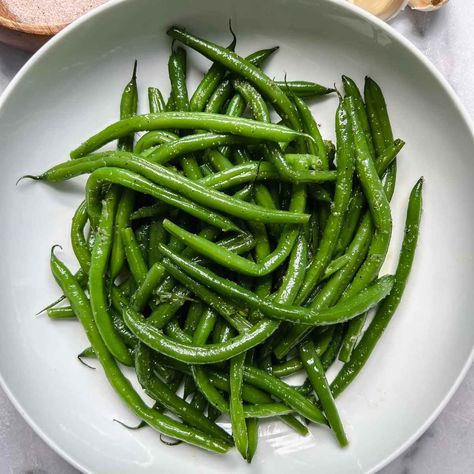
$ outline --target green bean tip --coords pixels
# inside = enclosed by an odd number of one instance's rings
[[[27,174],[22,176],[16,181],[16,185],[18,185],[20,181],[21,181],[24,179],[41,180],[42,179],[42,175],[31,175]]]
[[[84,361],[83,362],[81,354],[78,355],[77,358],[81,364],[82,364],[89,368],[89,369],[96,370],[96,368],[88,364]]]

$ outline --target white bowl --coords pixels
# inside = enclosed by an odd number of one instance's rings
[[[4,93],[0,106],[0,139],[2,206],[0,286],[3,314],[0,336],[0,369],[3,387],[28,422],[59,454],[85,473],[207,472],[263,473],[290,472],[353,473],[374,472],[399,454],[428,427],[456,389],[471,362],[474,336],[472,313],[474,168],[472,127],[461,105],[444,79],[415,48],[385,24],[342,1],[304,0],[175,1],[131,0],[106,4],[60,33],[28,62]],[[240,460],[235,452],[220,457],[188,446],[165,447],[151,428],[130,432],[111,420],[115,418],[132,424],[136,421],[109,387],[101,370],[88,370],[75,357],[88,344],[78,322],[55,322],[33,314],[59,294],[48,269],[49,248],[55,243],[63,244],[66,261],[72,262],[68,233],[72,211],[82,198],[82,180],[53,186],[37,183],[14,184],[19,175],[40,171],[68,158],[68,152],[86,138],[117,118],[121,90],[128,79],[134,58],[138,58],[141,110],[146,110],[146,86],[156,85],[168,92],[167,60],[171,44],[164,31],[172,24],[184,25],[191,31],[224,44],[229,41],[227,22],[230,17],[238,38],[238,51],[244,53],[278,44],[281,48],[266,68],[271,77],[313,80],[325,84],[340,83],[340,74],[349,75],[361,83],[367,73],[383,86],[396,135],[408,142],[399,159],[398,185],[393,201],[395,231],[386,269],[392,271],[396,262],[409,190],[421,174],[425,176],[425,204],[420,242],[413,271],[402,304],[362,373],[337,401],[351,441],[349,448],[340,449],[328,431],[314,426],[309,437],[300,438],[278,422],[262,423],[260,445],[251,467]],[[325,137],[332,138],[336,97],[313,106]],[[195,54],[189,55],[193,86],[198,80],[197,70],[205,71],[209,63]]]

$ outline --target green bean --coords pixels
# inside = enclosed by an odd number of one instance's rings
[[[90,302],[93,316],[98,329],[106,345],[114,357],[125,365],[132,365],[133,362],[126,346],[113,327],[112,318],[108,309],[108,305],[105,288],[105,278],[108,260],[110,255],[111,249],[114,216],[117,204],[118,196],[118,188],[112,188],[110,193],[106,193],[106,197],[104,201],[97,234],[92,251],[89,275],[89,286]]]
[[[76,316],[70,306],[66,306],[64,307],[48,308],[46,311],[49,318],[54,319],[65,319],[76,318]]]
[[[335,324],[349,320],[371,308],[390,292],[393,282],[393,276],[385,276],[377,280],[374,284],[369,286],[354,297],[327,309],[315,310],[311,308],[296,306],[290,306],[265,300],[260,298],[250,291],[235,283],[218,276],[207,269],[173,253],[164,245],[159,246],[165,256],[182,268],[188,275],[223,295],[249,305],[253,309],[257,309],[269,317],[313,326],[318,325]],[[134,322],[139,327],[138,318],[134,317]]]
[[[299,353],[314,390],[320,402],[329,424],[335,433],[341,447],[347,446],[348,441],[328,383],[320,360],[315,350],[313,342],[307,338],[299,347]]]
[[[170,196],[171,191],[165,190],[157,185],[167,187],[183,196],[191,199],[196,202],[244,219],[267,223],[304,223],[308,221],[309,216],[301,213],[269,210],[245,202],[208,188],[177,174],[162,166],[147,161],[134,155],[122,152],[106,152],[101,154],[76,160],[70,160],[52,168],[41,175],[31,178],[52,181],[59,181],[72,178],[81,174],[92,172],[110,174],[106,171],[97,169],[106,166],[119,166],[131,171],[135,170],[143,176],[139,176],[135,173],[127,180],[128,173],[123,170],[118,171],[114,167],[112,174],[119,174],[122,179],[119,184],[127,182],[127,186],[158,197],[162,200],[164,195]],[[184,200],[181,196],[177,202],[173,200],[174,206],[182,209]],[[196,216],[207,222],[211,219],[205,216],[211,212],[207,211]],[[229,230],[236,226],[227,224],[220,228]],[[147,178],[153,181],[153,185],[149,184]],[[88,211],[91,212],[90,206],[88,202]],[[172,199],[167,197],[168,202]]]
[[[255,387],[244,382],[242,389],[242,397],[246,402],[257,405],[264,405],[273,404],[276,411],[283,412],[287,412],[285,405],[275,403],[271,397],[266,393]],[[210,382],[218,389],[226,392],[230,392],[230,382],[228,377],[221,373],[211,370],[206,370],[205,374]],[[308,429],[291,415],[283,415],[279,418],[293,429],[303,436],[308,434]],[[177,368],[185,373],[189,373],[189,369],[187,365],[180,365],[181,363],[175,360],[170,359],[166,359],[165,363],[170,364],[172,367]],[[222,410],[218,410],[225,413],[228,408],[226,401],[223,397],[219,405]],[[180,341],[186,343],[192,342],[190,338],[184,335],[184,339]],[[219,392],[216,393],[220,396]]]
[[[137,61],[135,61],[131,80],[126,86],[122,94],[120,106],[120,119],[126,119],[131,117],[136,114],[138,101],[138,96],[136,76],[137,65]],[[130,134],[131,135],[120,137],[117,146],[119,150],[131,151],[133,148],[134,135]]]
[[[134,149],[134,153],[141,156],[146,157],[155,150],[156,146],[164,144],[178,140],[179,136],[172,132],[167,131],[163,130],[153,130],[142,135],[135,145]]]
[[[148,267],[151,268],[153,264],[157,263],[161,257],[158,251],[158,245],[161,243],[165,243],[167,236],[166,232],[161,222],[154,220],[150,226],[149,238],[148,255]]]
[[[367,212],[364,217],[354,238],[346,253],[350,256],[350,260],[343,268],[327,281],[310,305],[313,310],[319,310],[336,303],[364,260],[368,250],[373,232],[373,226],[370,214]],[[293,327],[287,334],[284,340],[280,341],[274,348],[274,352],[278,359],[282,359],[299,342],[312,330],[306,326],[300,324]]]
[[[355,191],[351,199],[347,213],[344,226],[341,231],[338,243],[335,249],[335,254],[339,254],[345,250],[353,236],[359,222],[366,203],[364,195],[361,188],[359,186]],[[376,169],[379,176],[382,176],[383,174],[396,157],[405,144],[402,140],[397,139],[390,147],[386,148],[384,152],[379,156],[375,162]]]
[[[147,275],[141,286],[136,292],[132,298],[132,306],[136,311],[140,311],[145,306],[147,299],[147,295],[156,288],[157,284],[162,280],[166,270],[176,279],[182,284],[186,286],[189,291],[184,293],[182,288],[173,291],[181,292],[181,299],[175,299],[169,304],[159,306],[154,313],[150,316],[149,321],[155,321],[155,325],[161,326],[175,313],[186,299],[190,291],[215,309],[221,315],[234,327],[240,332],[243,332],[250,327],[249,323],[244,317],[239,314],[238,309],[234,306],[208,290],[198,283],[190,279],[178,269],[172,268],[165,262],[154,265]],[[223,247],[238,253],[250,250],[254,244],[253,239],[249,236],[244,234],[236,237],[221,240],[218,244]],[[191,255],[191,250],[188,249],[183,252],[184,255]],[[211,238],[210,233],[203,231],[201,234]]]
[[[336,180],[336,173],[333,171],[314,171],[309,175],[301,175],[293,180],[293,176],[283,178],[272,164],[265,162],[260,162],[250,161],[219,172],[201,179],[198,182],[204,186],[220,190],[227,189],[239,184],[243,184],[250,181],[254,183],[261,180],[270,180],[295,182],[299,184],[304,183],[327,182]],[[261,191],[257,191],[258,186],[255,186],[255,198],[259,197],[257,202],[260,206],[275,210],[277,207],[273,204],[268,206],[263,204],[269,201],[262,201]]]
[[[335,89],[326,87],[313,82],[303,81],[275,81],[278,86],[286,93],[290,95],[294,95],[298,97],[312,97],[326,95],[336,91]]]
[[[214,407],[222,413],[229,413],[229,404],[221,394],[210,381],[207,373],[205,369],[199,366],[192,366],[191,371],[196,384],[200,391],[206,398],[210,405]],[[213,330],[217,321],[217,313],[209,307],[203,312],[192,341],[195,345],[204,346],[210,334]]]
[[[247,431],[248,438],[247,461],[250,464],[256,452],[258,444],[258,418],[246,417]],[[244,415],[245,413],[245,406],[244,408]]]
[[[321,362],[323,367],[326,372],[336,359],[340,351],[344,336],[345,330],[345,324],[336,325],[333,333],[332,338],[326,351],[321,357]]]
[[[312,141],[307,141],[310,153],[319,157],[321,161],[322,170],[329,169],[329,163],[327,150],[323,139],[319,130],[319,128],[309,108],[301,98],[297,97],[293,97],[297,109],[301,118],[303,125],[303,129],[312,139]]]
[[[71,152],[71,158],[76,159],[87,155],[114,140],[139,131],[165,129],[182,129],[186,130],[203,129],[218,133],[225,133],[257,139],[278,142],[284,142],[291,141],[299,137],[305,137],[305,133],[275,124],[265,124],[249,119],[209,113],[193,112],[161,112],[163,113],[139,115],[116,122],[90,138]]]
[[[214,423],[209,420],[200,412],[174,393],[165,382],[162,381],[152,373],[152,363],[151,359],[152,355],[150,349],[142,343],[138,343],[135,353],[135,365],[138,381],[148,395],[166,408],[179,416],[185,423],[198,429],[225,442],[229,442],[230,438],[228,434]]]
[[[205,152],[205,159],[214,170],[218,171],[222,171],[227,170],[232,168],[232,162],[221,153],[217,150],[210,149]]]
[[[284,415],[290,414],[295,412],[294,409],[279,403],[270,403],[268,404],[252,405],[248,405],[244,406],[243,410],[243,414],[245,418],[267,418]]]
[[[247,60],[228,50],[212,43],[196,37],[177,27],[172,27],[167,32],[168,35],[197,51],[214,61],[218,62],[231,71],[245,78],[259,89],[273,105],[282,118],[290,124],[294,129],[299,130],[301,126],[294,106],[283,91],[267,76],[258,68]]]
[[[77,209],[72,219],[71,232],[71,242],[74,253],[82,269],[85,273],[89,273],[91,254],[90,256],[90,251],[84,236],[84,228],[88,220],[88,216],[86,203],[84,200]]]
[[[286,404],[306,418],[316,423],[326,425],[327,422],[323,415],[317,407],[292,387],[279,379],[261,370],[254,367],[244,366],[244,380],[259,388],[263,389],[282,400]]]
[[[128,264],[133,277],[138,285],[142,284],[147,275],[148,269],[146,263],[140,250],[133,230],[129,227],[122,229],[122,240]]]
[[[135,191],[128,189],[124,189],[121,193],[120,199],[118,205],[114,223],[114,229],[110,267],[111,278],[114,279],[120,272],[122,270],[125,259],[125,254],[124,245],[122,241],[122,233],[123,229],[130,225],[130,218],[135,202]]]
[[[91,309],[83,290],[66,267],[52,254],[51,259],[51,267],[53,274],[72,306],[79,319],[84,327],[87,336],[100,362],[109,381],[116,392],[134,413],[155,429],[170,437],[188,442],[199,447],[219,453],[225,453],[228,449],[228,444],[216,438],[206,435],[200,431],[182,424],[148,407],[133,388],[128,380],[121,372],[115,360],[102,339],[94,320]]]
[[[158,88],[152,87],[148,87],[147,93],[148,91],[149,111],[151,113],[156,113],[164,111],[166,106],[161,92]]]
[[[242,391],[245,354],[241,354],[230,360],[230,389],[229,406],[232,429],[232,433],[236,447],[244,459],[247,459],[248,443],[248,437],[247,428],[242,400]]]
[[[189,135],[160,145],[149,150],[146,155],[146,159],[155,163],[164,164],[179,156],[189,153],[205,150],[211,148],[215,148],[222,145],[251,144],[257,142],[251,138],[229,135],[221,135],[213,133],[202,133],[194,135]]]
[[[366,77],[364,91],[364,93],[369,121],[376,151],[378,155],[382,154],[385,149],[393,143],[393,135],[387,111],[385,100],[381,90],[377,83],[369,77]]]
[[[340,103],[336,115],[336,125],[338,156],[338,172],[333,203],[329,217],[324,227],[317,251],[314,257],[311,265],[306,274],[305,279],[297,299],[297,303],[301,303],[305,301],[323,275],[326,268],[330,261],[340,232],[343,226],[344,218],[350,198],[352,189],[352,179],[354,168],[354,150],[353,137],[348,115],[343,104]]]
[[[78,359],[85,358],[95,358],[97,357],[94,349],[92,346],[90,346],[85,349],[79,354],[77,355]],[[71,310],[73,313],[73,314],[75,313]]]
[[[343,85],[346,96],[350,96],[353,98],[354,104],[358,114],[360,123],[366,137],[367,143],[368,148],[372,158],[375,159],[376,155],[373,142],[366,108],[362,97],[358,87],[352,79],[348,77],[343,75],[342,78]]]
[[[185,304],[189,295],[189,291],[183,287],[179,286],[174,288],[169,301],[163,303],[157,306],[150,315],[147,320],[148,324],[160,329],[164,327],[176,314],[181,307]]]
[[[202,313],[204,310],[204,306],[202,302],[197,301],[191,303],[188,309],[184,325],[184,332],[191,336],[195,332],[201,318]]]
[[[411,191],[405,225],[405,232],[395,277],[395,282],[392,292],[383,300],[370,324],[352,354],[351,360],[344,365],[330,386],[335,398],[351,383],[366,363],[378,341],[387,327],[401,300],[412,266],[418,239],[422,208],[422,193],[423,179],[420,179]]]
[[[186,84],[186,52],[183,48],[179,47],[172,51],[169,59],[168,68],[171,84],[171,95],[173,99],[175,110],[180,111],[189,111],[189,102]]]
[[[332,276],[335,273],[345,266],[350,260],[350,256],[345,254],[331,261],[326,268],[322,277],[321,276],[321,280],[325,280]]]
[[[231,82],[228,78],[224,78],[215,88],[209,98],[205,108],[205,112],[212,112],[216,113],[220,111],[225,103],[231,95],[233,90]],[[259,66],[279,48],[275,47],[273,48],[260,50],[247,56],[247,60],[256,66]],[[237,98],[235,101],[235,97],[229,100],[229,106],[233,108],[237,106],[236,102],[242,102]],[[217,64],[222,67],[219,63],[214,63]]]
[[[190,108],[186,83],[186,53],[183,48],[177,47],[172,53],[169,60],[168,67],[171,84],[171,93],[174,99],[175,111],[189,112]],[[198,179],[202,176],[199,166],[196,159],[193,155],[189,155],[180,157],[180,165],[184,172],[185,176],[193,180]]]
[[[227,70],[215,61],[210,68],[205,74],[201,81],[195,90],[190,101],[190,110],[197,112],[204,110],[206,104],[212,94],[224,77]],[[234,34],[231,44],[226,48],[234,52],[236,44],[236,38]]]
[[[112,281],[120,272],[125,260],[124,251],[121,236],[121,229],[128,225],[129,217],[135,201],[135,197],[133,192],[129,190],[125,190],[120,197],[117,211],[117,215],[114,222],[114,232],[110,259],[111,261],[111,275]],[[131,80],[126,86],[122,94],[120,106],[120,120],[127,119],[137,114],[138,94],[136,76],[137,61],[135,61]],[[118,140],[117,149],[125,151],[133,151],[134,134],[132,133],[123,137]]]

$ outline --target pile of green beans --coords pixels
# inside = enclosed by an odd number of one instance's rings
[[[264,63],[278,48],[260,50],[244,58],[235,53],[236,39],[226,48],[197,37],[177,26],[167,32],[174,40],[168,64],[171,92],[167,101],[157,87],[148,87],[148,114],[138,114],[137,62],[121,96],[119,120],[96,134],[72,151],[71,159],[30,178],[52,183],[88,174],[85,196],[72,217],[71,244],[80,268],[73,274],[59,259],[54,246],[51,252],[51,270],[64,295],[45,309],[51,319],[78,318],[91,344],[78,357],[97,358],[116,393],[142,421],[137,427],[150,426],[166,436],[221,454],[234,445],[249,463],[257,451],[259,418],[277,418],[303,437],[311,422],[332,430],[340,447],[349,444],[335,400],[362,369],[398,306],[413,263],[422,208],[422,178],[415,184],[409,199],[403,243],[395,275],[379,276],[389,248],[393,226],[390,205],[395,186],[396,158],[405,143],[394,138],[382,90],[368,77],[362,94],[353,80],[343,75],[344,98],[335,89],[304,80],[274,82],[263,70]],[[307,102],[335,92],[340,97],[335,113],[336,144],[324,140]],[[213,61],[194,93],[188,92],[185,45]],[[142,390],[154,400],[150,407],[121,371],[121,365],[133,367]],[[331,382],[326,374],[338,357],[344,364]],[[221,414],[230,417],[231,434],[218,423]],[[116,141],[116,150],[98,151],[101,147]],[[286,378],[298,374],[303,384]]]

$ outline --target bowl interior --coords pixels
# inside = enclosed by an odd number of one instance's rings
[[[0,210],[3,229],[0,239],[4,257],[0,272],[0,294],[4,310],[0,343],[0,370],[5,386],[21,412],[50,444],[84,472],[105,473],[206,471],[215,474],[231,468],[234,473],[314,472],[335,473],[372,472],[390,459],[425,429],[458,383],[473,348],[471,290],[474,280],[472,258],[474,160],[472,131],[450,90],[436,73],[386,27],[338,1],[310,0],[221,1],[217,9],[215,0],[183,1],[127,0],[105,6],[59,35],[34,58],[10,88],[0,106],[3,205]],[[413,272],[400,308],[362,373],[337,402],[352,444],[342,451],[328,431],[314,426],[309,436],[303,439],[278,422],[262,422],[260,448],[250,468],[234,453],[219,457],[186,446],[166,447],[152,430],[129,431],[111,420],[118,419],[134,425],[135,419],[116,397],[100,370],[87,370],[75,357],[88,343],[77,322],[55,322],[33,315],[59,293],[47,268],[50,245],[62,243],[66,262],[74,265],[69,244],[69,226],[73,211],[82,199],[83,180],[49,186],[38,183],[14,184],[24,173],[35,173],[68,158],[68,152],[86,138],[117,118],[121,91],[128,80],[134,60],[138,59],[140,111],[147,111],[146,86],[159,86],[165,95],[169,92],[167,62],[171,44],[164,31],[174,23],[222,44],[229,43],[228,18],[238,37],[237,50],[242,54],[279,44],[281,48],[265,69],[271,77],[307,80],[340,87],[340,74],[350,75],[362,86],[364,75],[371,75],[384,89],[396,136],[408,143],[399,157],[398,186],[392,202],[395,231],[385,271],[392,271],[396,265],[408,193],[420,175],[425,177],[424,210],[420,243]],[[333,139],[336,97],[315,101],[312,108],[326,138]],[[195,53],[189,54],[189,88],[193,88],[210,63]]]

